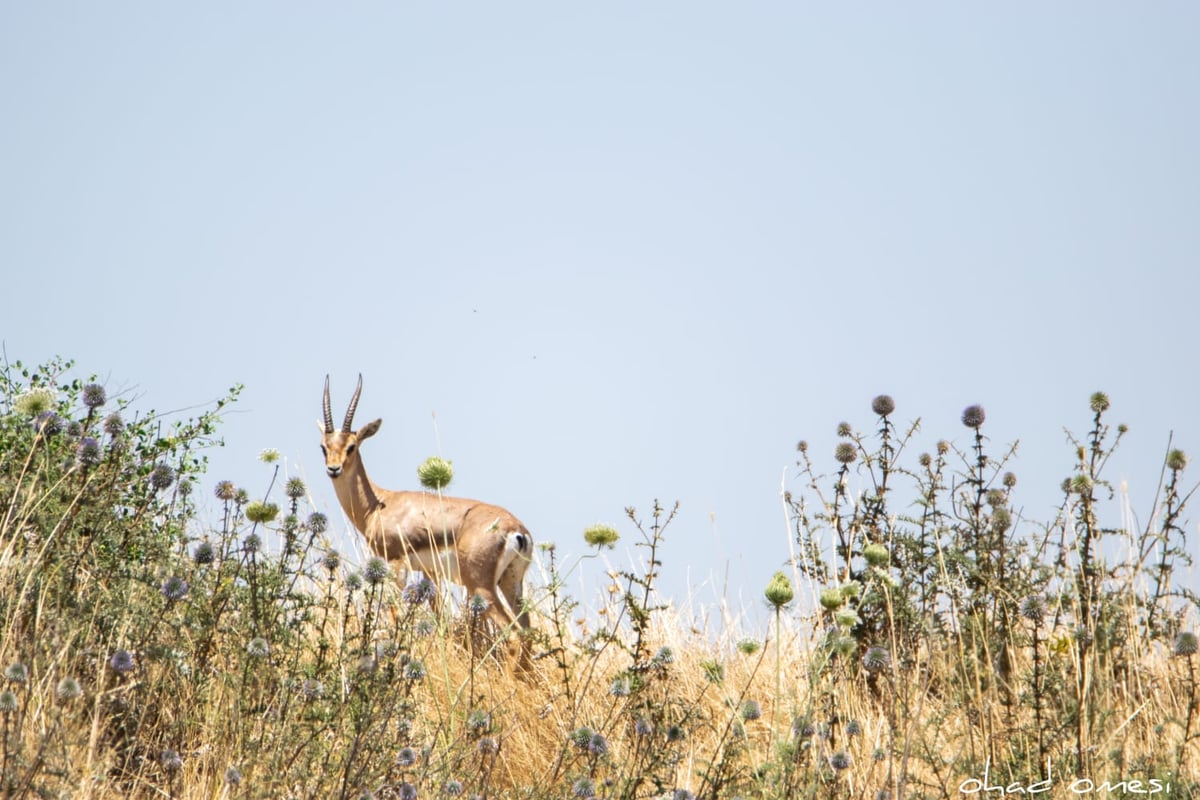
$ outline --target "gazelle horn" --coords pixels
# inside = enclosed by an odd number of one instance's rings
[[[342,431],[347,433],[351,432],[352,421],[358,404],[362,386],[362,377],[360,372],[358,378],[357,387],[351,399],[342,428]]]
[[[333,433],[334,429],[330,401],[330,386],[329,377],[327,374],[325,382],[323,401],[324,427],[325,433]]]

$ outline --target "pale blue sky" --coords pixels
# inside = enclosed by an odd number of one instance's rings
[[[197,405],[244,381],[246,395],[222,428],[228,447],[212,454],[209,484],[228,476],[258,493],[268,477],[255,454],[272,446],[309,480],[319,508],[339,512],[316,446],[322,379],[332,373],[335,405],[343,408],[359,370],[366,382],[358,419],[385,418],[363,455],[375,481],[391,488],[415,487],[415,466],[438,450],[458,468],[454,492],[506,505],[566,557],[584,552],[579,531],[597,520],[623,525],[623,507],[682,501],[664,556],[663,588],[676,597],[744,594],[750,607],[789,551],[778,490],[801,437],[830,465],[837,421],[871,427],[870,398],[883,391],[896,397],[899,421],[924,418],[923,447],[944,436],[966,445],[961,408],[982,402],[996,449],[1021,438],[1019,498],[1033,519],[1047,519],[1072,459],[1061,429],[1087,427],[1087,395],[1102,388],[1132,431],[1109,476],[1128,480],[1135,511],[1145,519],[1169,432],[1183,449],[1199,454],[1196,311],[1200,241],[1200,7],[1191,2],[1014,4],[582,3],[8,3],[0,7],[0,246],[6,302],[0,333],[10,358],[33,362],[61,353],[157,410]],[[602,584],[595,569],[581,574],[587,592]]]

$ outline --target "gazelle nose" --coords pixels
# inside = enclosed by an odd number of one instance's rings
[[[327,474],[332,478],[336,478],[341,474],[342,470],[342,466],[335,466],[331,465],[327,467]]]

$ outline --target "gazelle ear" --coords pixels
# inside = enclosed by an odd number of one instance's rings
[[[357,432],[356,437],[360,442],[365,439],[370,437],[377,433],[380,428],[382,423],[382,419],[377,419],[364,426]]]

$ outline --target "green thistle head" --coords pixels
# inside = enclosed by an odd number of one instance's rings
[[[879,543],[873,543],[864,547],[862,553],[864,558],[871,567],[886,567],[890,562],[890,552],[887,547]]]
[[[430,456],[418,467],[417,472],[421,485],[427,489],[441,491],[449,485],[453,478],[453,471],[452,462],[437,456]]]
[[[854,444],[850,442],[840,442],[835,449],[835,459],[840,463],[844,465],[848,465],[856,460],[857,456],[857,452]]]
[[[780,609],[794,601],[794,590],[791,580],[781,571],[777,571],[769,581],[764,593],[767,600],[775,609]]]
[[[56,397],[52,391],[46,388],[34,388],[17,397],[13,403],[14,412],[26,416],[36,416],[51,410],[54,408]]]
[[[828,588],[821,591],[819,597],[820,605],[827,610],[834,611],[842,607],[846,599],[839,588]]]
[[[1110,402],[1108,396],[1103,392],[1097,391],[1090,396],[1089,405],[1092,411],[1096,413],[1102,413],[1108,410],[1110,406]]]
[[[1187,458],[1185,452],[1179,449],[1172,449],[1169,453],[1166,460],[1166,464],[1169,469],[1176,472],[1181,471],[1187,466]]]
[[[246,516],[251,522],[258,523],[266,523],[275,519],[279,512],[279,508],[276,504],[259,501],[255,501],[248,504],[245,510]]]
[[[620,537],[618,531],[611,526],[603,524],[596,524],[589,527],[584,530],[584,538],[586,543],[591,546],[598,548],[605,548],[612,549]]]
[[[888,417],[895,409],[895,402],[891,396],[883,394],[874,398],[872,402],[872,410],[878,415],[882,417]]]

